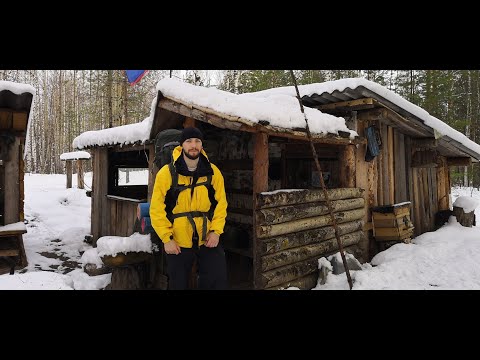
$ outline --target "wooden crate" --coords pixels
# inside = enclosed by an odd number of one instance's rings
[[[410,202],[404,202],[404,203],[382,206],[372,208],[372,215],[373,233],[376,241],[393,241],[395,240],[408,242],[413,235],[414,226],[410,218]]]

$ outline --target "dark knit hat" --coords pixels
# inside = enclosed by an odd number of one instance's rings
[[[181,139],[180,143],[183,144],[184,141],[190,138],[197,138],[203,141],[203,135],[199,129],[194,127],[186,127],[188,128],[184,128],[181,135]]]

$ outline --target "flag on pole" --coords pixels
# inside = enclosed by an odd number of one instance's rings
[[[149,70],[125,70],[127,77],[128,81],[130,84],[132,86],[139,82],[148,71]]]

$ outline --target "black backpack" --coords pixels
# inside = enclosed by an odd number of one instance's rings
[[[175,129],[167,129],[158,133],[155,139],[155,155],[154,162],[160,170],[164,165],[171,163],[173,159],[172,156],[173,151],[176,147],[180,145],[181,135],[182,131]]]

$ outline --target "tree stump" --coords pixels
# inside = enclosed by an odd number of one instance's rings
[[[457,220],[462,226],[467,227],[471,227],[476,224],[475,219],[475,211],[469,212],[470,213],[465,213],[463,208],[459,207],[453,206],[453,216],[455,216]]]
[[[144,279],[143,280],[144,274],[143,275],[144,269],[137,265],[126,265],[113,268],[111,282],[106,288],[106,290],[132,290],[143,289],[145,288]]]

